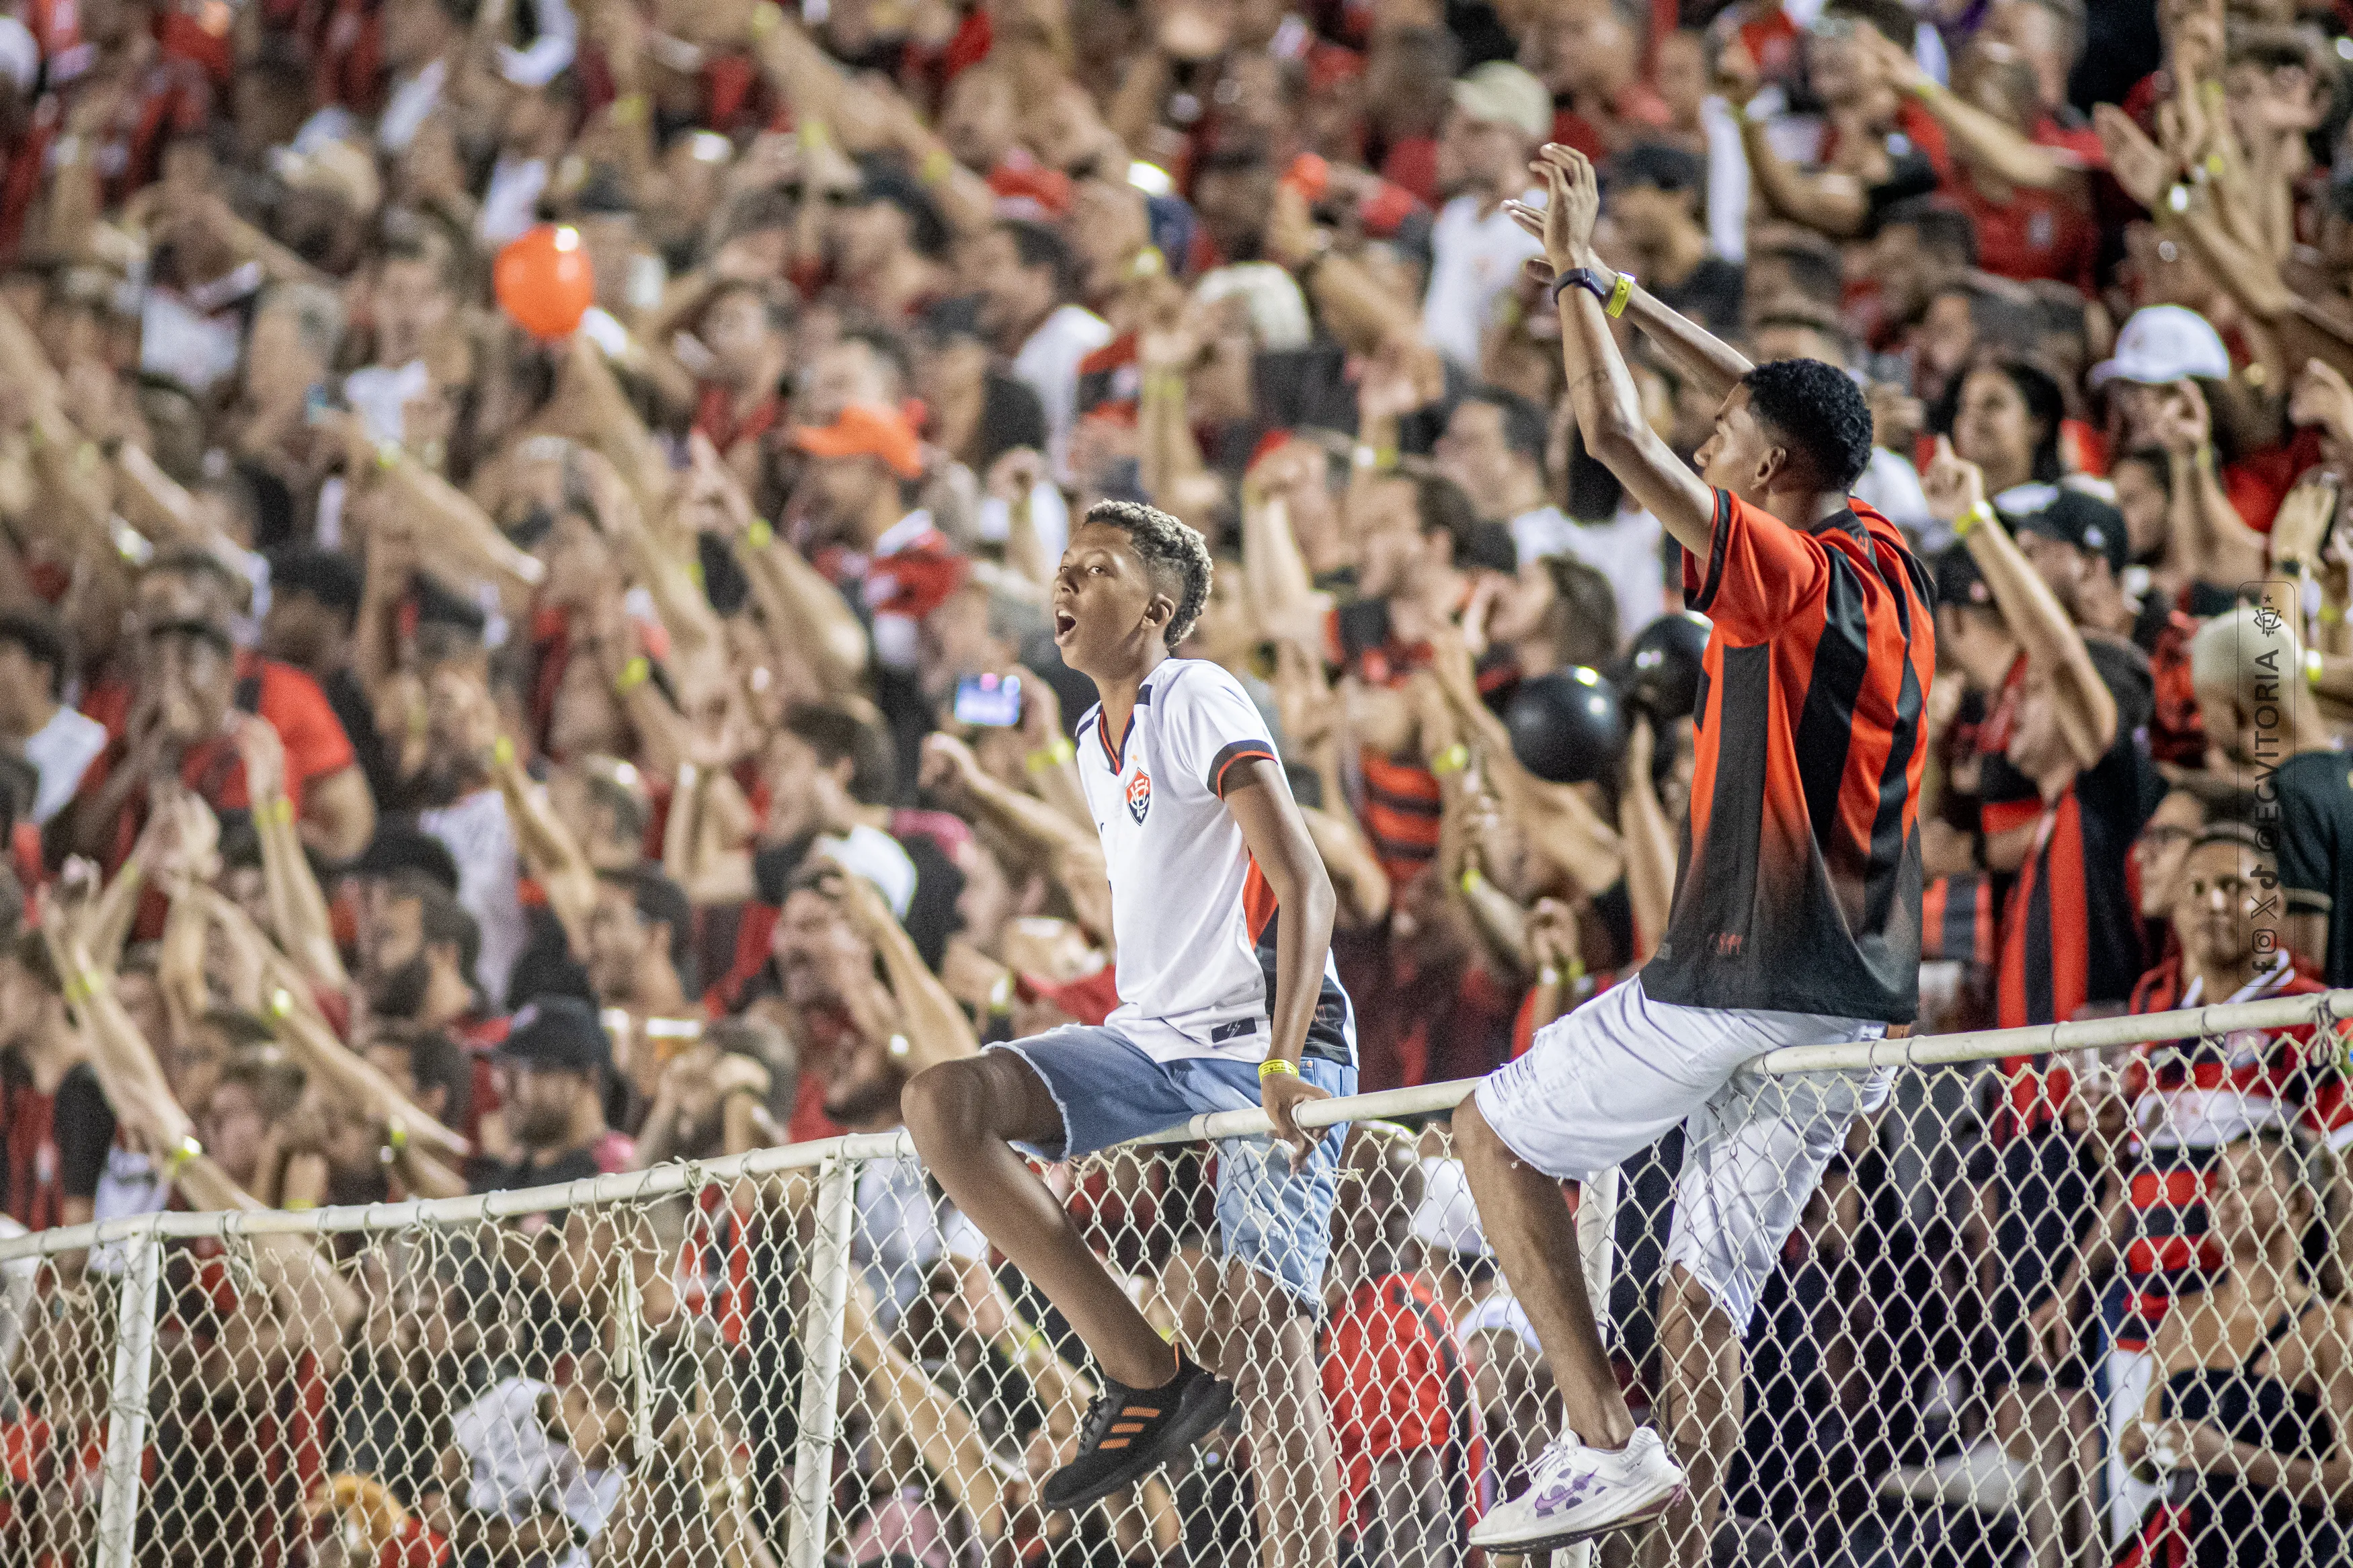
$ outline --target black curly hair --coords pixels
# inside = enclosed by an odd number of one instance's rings
[[[1174,516],[1138,501],[1106,500],[1089,507],[1084,522],[1115,527],[1127,533],[1134,550],[1158,590],[1166,594],[1176,607],[1163,634],[1166,647],[1173,652],[1192,629],[1208,600],[1214,569],[1208,548],[1201,533]]]
[[[1868,465],[1873,445],[1873,421],[1861,390],[1845,370],[1811,359],[1793,359],[1754,365],[1741,382],[1749,390],[1751,413],[1810,468],[1816,481],[1825,489],[1848,490]]]

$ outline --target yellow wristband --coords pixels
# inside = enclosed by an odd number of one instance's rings
[[[780,7],[770,0],[754,6],[751,19],[751,30],[754,38],[759,38],[775,30],[781,25],[783,18]]]
[[[2317,688],[2322,679],[2324,668],[2323,656],[2318,649],[2306,649],[2303,656],[2304,670],[2308,685]]]
[[[264,803],[263,813],[266,820],[281,826],[290,825],[295,820],[295,813],[290,798],[281,794],[275,796]]]
[[[952,154],[944,148],[936,148],[924,157],[919,168],[919,180],[927,186],[936,186],[944,183],[950,178],[955,166]]]
[[[629,659],[615,680],[615,692],[625,697],[649,679],[651,671],[649,660],[643,655],[637,655]]]
[[[175,1147],[165,1156],[164,1176],[167,1182],[174,1179],[182,1169],[191,1161],[204,1153],[203,1145],[192,1134],[183,1137]]]
[[[1464,771],[1469,764],[1470,755],[1467,745],[1459,741],[1434,753],[1429,758],[1430,770],[1437,776],[1443,777]]]
[[[619,125],[634,125],[645,120],[649,105],[646,94],[637,91],[616,100],[611,108],[611,117],[614,123]]]
[[[1989,503],[1980,500],[1953,519],[1952,531],[1956,539],[1964,539],[1978,526],[1993,519],[1994,511]]]
[[[1049,745],[1031,752],[1026,761],[1027,770],[1033,773],[1040,773],[1072,761],[1076,753],[1075,744],[1067,738],[1060,738]]]
[[[1632,274],[1621,271],[1616,275],[1616,280],[1609,296],[1604,306],[1606,315],[1613,319],[1622,316],[1630,300],[1636,279]]]
[[[494,763],[502,766],[512,763],[515,756],[514,744],[510,737],[501,734],[493,741],[492,756]]]
[[[396,1118],[386,1121],[385,1146],[396,1152],[406,1150],[409,1140],[405,1124]]]
[[[802,122],[799,128],[799,138],[804,149],[812,152],[824,148],[830,143],[829,133],[824,121],[812,118]]]
[[[1278,1076],[1298,1076],[1297,1065],[1287,1059],[1278,1057],[1271,1057],[1258,1066],[1258,1075],[1262,1082]]]
[[[775,536],[773,525],[765,519],[754,518],[745,530],[745,541],[748,547],[754,551],[764,550],[773,542]]]
[[[1485,886],[1487,882],[1482,874],[1476,867],[1464,868],[1460,879],[1460,886],[1462,892],[1467,895],[1473,894]]]

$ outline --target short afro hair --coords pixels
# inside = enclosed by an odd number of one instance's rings
[[[1173,652],[1190,633],[1208,600],[1214,569],[1207,542],[1199,532],[1172,515],[1148,505],[1127,500],[1102,500],[1089,508],[1084,520],[1086,523],[1108,525],[1126,532],[1135,552],[1156,583],[1174,601],[1176,608],[1163,634],[1166,646]]]
[[[1795,453],[1801,455],[1822,489],[1845,491],[1869,465],[1874,424],[1862,392],[1846,371],[1813,359],[1795,359],[1754,365],[1740,383],[1749,390],[1751,413]]]

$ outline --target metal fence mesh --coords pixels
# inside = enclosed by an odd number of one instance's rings
[[[1327,1462],[1339,1475],[1338,1560],[1429,1568],[1472,1562],[1461,1534],[1482,1503],[1514,1490],[1557,1418],[1533,1334],[1487,1253],[1440,1120],[1425,1128],[1359,1124],[1343,1163],[1322,1311],[1299,1384],[1266,1388],[1223,1430],[1137,1490],[1074,1516],[1041,1512],[1036,1485],[1071,1449],[1095,1373],[1059,1317],[952,1210],[912,1158],[846,1161],[542,1215],[303,1236],[222,1233],[161,1242],[138,1463],[115,1478],[136,1503],[133,1549],[110,1557],[100,1540],[124,1296],[138,1289],[138,1247],[5,1264],[7,1489],[0,1561],[39,1564],[716,1565],[1240,1564],[1314,1559],[1294,1510]],[[2048,1060],[2040,1078],[1986,1064],[1901,1072],[1884,1110],[1860,1121],[1782,1248],[1748,1333],[1742,1389],[1707,1379],[1678,1397],[1662,1368],[1661,1266],[1681,1152],[1674,1137],[1621,1171],[1609,1223],[1608,1332],[1630,1400],[1692,1462],[1711,1425],[1732,1440],[1714,1531],[1675,1515],[1642,1550],[1649,1560],[1767,1564],[2340,1563],[2353,1517],[2353,1312],[2347,1293],[2353,1196],[2334,1150],[2351,1126],[2336,1037],[2250,1032]],[[1277,1385],[1284,1306],[1275,1285],[1222,1263],[1212,1210],[1219,1146],[1166,1143],[1044,1169],[1046,1178],[1152,1320],[1208,1360]]]
[[[90,1274],[79,1257],[51,1261],[25,1258],[0,1267],[0,1343],[12,1371],[0,1415],[0,1454],[5,1454],[5,1501],[0,1504],[8,1562],[68,1565],[87,1561],[97,1542],[111,1387],[116,1357],[119,1291],[113,1279]]]

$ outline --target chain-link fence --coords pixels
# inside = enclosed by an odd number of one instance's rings
[[[10,1369],[0,1562],[35,1564],[487,1565],[1229,1565],[1318,1561],[1312,1504],[1336,1474],[1338,1561],[1427,1568],[1471,1563],[1463,1531],[1542,1451],[1558,1415],[1532,1327],[1495,1268],[1441,1122],[1464,1085],[1362,1097],[1317,1110],[1350,1121],[1322,1299],[1314,1309],[1220,1257],[1216,1162],[1264,1156],[1254,1113],[1200,1120],[1180,1136],[1043,1170],[1046,1181],[1154,1323],[1239,1376],[1235,1420],[1138,1489],[1072,1516],[1041,1510],[1036,1485],[1070,1450],[1093,1390],[1092,1363],[1053,1311],[948,1205],[896,1134],[853,1138],[526,1193],[357,1210],[167,1215],[0,1242],[0,1345]],[[2047,1029],[1786,1052],[1757,1064],[1765,1097],[1808,1092],[1807,1072],[1876,1068],[1892,1079],[1885,1110],[1860,1120],[1768,1269],[1736,1386],[1727,1362],[1695,1369],[1665,1269],[1675,1196],[1723,1209],[1746,1200],[1683,1173],[1675,1138],[1581,1193],[1580,1229],[1629,1400],[1722,1495],[1711,1528],[1679,1511],[1641,1549],[1650,1560],[1799,1564],[2340,1563],[2353,1531],[2353,1191],[2334,1152],[2353,1135],[2336,1016],[2353,1014],[2353,991]]]

